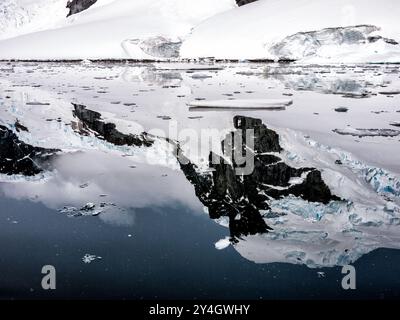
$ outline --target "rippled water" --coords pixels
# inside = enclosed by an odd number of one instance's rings
[[[1,174],[0,179],[0,298],[40,298],[44,297],[107,298],[371,298],[398,297],[400,285],[397,275],[400,243],[400,160],[398,126],[400,119],[400,67],[395,65],[329,66],[323,67],[290,65],[226,64],[211,65],[189,64],[2,63],[0,77]],[[243,130],[243,123],[256,131],[255,170],[244,177],[234,175],[235,166],[209,164],[209,154],[225,155],[220,144],[228,133]],[[42,265],[55,265],[57,272],[57,290],[48,293],[40,288]],[[342,265],[353,264],[357,271],[357,290],[349,292],[341,289]],[[288,102],[277,108],[248,109],[259,99]],[[225,108],[197,108],[192,106],[222,99]],[[213,130],[217,143],[213,145],[201,135]],[[93,254],[93,260],[83,258]]]

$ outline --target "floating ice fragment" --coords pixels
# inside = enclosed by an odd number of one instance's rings
[[[69,217],[89,216],[89,215],[93,216],[97,216],[103,212],[103,211],[107,206],[107,204],[101,204],[99,209],[95,207],[97,206],[93,203],[87,203],[82,207],[78,209],[78,208],[71,206],[65,206],[57,211],[61,213],[65,214]]]
[[[226,248],[231,244],[230,241],[229,237],[227,237],[225,238],[220,240],[215,243],[215,248],[219,250],[222,250]]]
[[[393,137],[398,136],[400,135],[400,131],[399,130],[387,129],[367,129],[351,128],[348,128],[344,129],[336,129],[332,131],[341,135],[349,135],[359,137],[379,137],[377,136],[386,137]]]
[[[86,264],[90,264],[92,262],[96,260],[101,260],[102,258],[102,257],[94,255],[89,254],[85,254],[83,258],[82,257],[82,261]]]
[[[196,73],[198,74],[193,74],[192,77],[194,79],[199,79],[199,80],[212,78],[212,76],[207,74],[201,73]]]
[[[240,99],[236,100],[212,100],[192,101],[187,105],[192,108],[217,109],[258,109],[277,110],[281,110],[290,105],[293,104],[293,100],[289,99]]]
[[[36,102],[32,101],[34,102],[27,102],[26,105],[31,106],[49,106],[50,104],[51,103]]]

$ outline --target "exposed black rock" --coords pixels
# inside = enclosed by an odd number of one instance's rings
[[[15,123],[15,128],[17,132],[26,131],[24,132],[29,132],[28,128],[27,128],[23,125],[22,125],[18,119],[17,119]]]
[[[145,133],[138,135],[126,134],[122,133],[116,129],[116,125],[112,123],[105,123],[101,118],[101,114],[97,112],[87,109],[86,106],[73,103],[74,109],[74,116],[79,119],[81,123],[77,125],[75,129],[79,130],[79,134],[88,135],[92,132],[99,138],[118,146],[126,145],[131,146],[151,146],[153,143],[153,141],[149,139]]]
[[[68,1],[66,7],[70,10],[67,16],[68,17],[74,14],[78,13],[87,9],[97,2],[97,0],[72,0]]]
[[[14,132],[13,132],[6,127],[0,125],[0,173],[10,175],[20,174],[27,176],[33,176],[45,170],[49,169],[49,161],[61,150],[51,149],[47,149],[38,147],[34,147],[21,141]]]
[[[373,43],[378,42],[376,41],[382,40],[387,43],[393,45],[397,45],[399,44],[396,40],[388,38],[385,38],[381,36],[377,35],[378,36],[371,36],[367,38],[368,42]]]
[[[254,169],[250,175],[237,175],[236,169],[238,165],[228,163],[220,156],[218,162],[214,160],[219,157],[211,152],[209,156],[209,166],[213,172],[202,173],[197,171],[197,167],[186,158],[178,147],[178,158],[182,170],[187,178],[194,186],[196,195],[207,208],[211,219],[217,219],[224,216],[228,217],[232,241],[242,236],[268,232],[269,228],[259,210],[269,210],[269,200],[278,199],[291,194],[311,202],[318,202],[326,204],[333,200],[341,200],[337,196],[333,195],[321,176],[321,172],[314,168],[294,168],[287,165],[276,154],[283,150],[279,142],[279,135],[264,125],[260,119],[238,116],[234,118],[235,130],[242,131],[242,137],[246,136],[245,131],[249,129],[254,130]],[[226,139],[222,145],[226,157]],[[291,183],[292,178],[298,178],[299,182]],[[247,148],[245,143],[243,149]]]
[[[256,1],[258,0],[236,0],[236,2],[238,6],[242,6]]]

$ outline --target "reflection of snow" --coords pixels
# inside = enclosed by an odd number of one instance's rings
[[[367,152],[360,152],[360,146],[350,137],[349,144],[339,145],[345,137],[333,133],[331,129],[342,126],[356,120],[361,122],[360,127],[383,127],[385,121],[389,124],[394,113],[394,100],[381,95],[365,100],[345,99],[336,95],[321,95],[315,92],[333,93],[373,91],[376,86],[386,86],[385,91],[399,89],[398,66],[379,66],[302,68],[298,66],[279,68],[274,76],[262,77],[264,67],[246,64],[235,67],[200,65],[144,65],[140,67],[95,65],[60,66],[31,64],[2,67],[14,70],[1,83],[1,122],[12,130],[17,117],[30,131],[18,133],[22,140],[33,145],[63,149],[64,153],[54,165],[57,170],[42,177],[1,177],[0,190],[7,196],[21,200],[39,201],[54,210],[68,206],[80,209],[89,202],[99,205],[103,202],[116,204],[100,214],[98,218],[110,223],[128,225],[134,223],[133,211],[139,214],[140,208],[151,207],[161,208],[182,205],[200,212],[202,208],[194,194],[193,189],[180,171],[173,157],[168,158],[166,144],[159,142],[149,149],[117,147],[92,136],[81,137],[68,125],[73,121],[71,101],[86,104],[102,114],[108,122],[116,123],[121,132],[130,133],[162,127],[167,133],[168,121],[158,120],[157,115],[167,115],[177,121],[181,129],[189,127],[199,131],[204,128],[230,129],[234,112],[201,114],[204,118],[188,119],[199,114],[189,112],[186,103],[198,97],[213,100],[221,99],[222,94],[240,91],[238,99],[278,98],[289,88],[310,88],[310,92],[293,92],[295,104],[283,112],[253,113],[249,115],[259,117],[279,133],[285,150],[285,162],[296,168],[312,166],[322,170],[324,180],[335,193],[347,202],[332,202],[326,206],[309,203],[290,196],[273,202],[272,210],[263,212],[265,221],[274,229],[270,234],[247,237],[232,246],[248,259],[261,263],[278,261],[304,264],[311,267],[344,264],[354,261],[366,253],[379,247],[398,248],[399,238],[399,204],[400,185],[398,173],[389,166],[396,166],[398,155],[382,152],[384,144],[395,150],[398,140],[382,138],[383,143],[366,144]],[[310,118],[308,106],[328,110],[329,121],[321,121]],[[378,117],[370,112],[374,103],[392,112]],[[214,76],[203,82],[190,77],[198,70]],[[94,92],[107,85],[109,93],[97,99],[93,98]],[[111,105],[110,101],[135,102],[139,107]],[[339,114],[332,109],[341,105],[349,106],[348,114]],[[47,101],[49,106],[28,106],[26,101]],[[217,222],[228,227],[228,220],[220,218]],[[117,76],[126,70],[126,82]],[[206,164],[199,155],[198,163],[200,168]],[[313,138],[306,138],[299,131],[309,133]],[[224,238],[217,246],[222,247],[227,244]],[[27,79],[26,70],[35,70]],[[268,86],[276,86],[275,90],[265,91]],[[154,165],[148,165],[148,157],[154,160]],[[209,152],[208,148],[202,156],[206,160]],[[295,131],[278,128],[295,128]],[[187,95],[186,99],[176,96]],[[383,154],[378,161],[374,158]],[[78,78],[76,70],[81,70]],[[32,87],[39,84],[43,87]]]
[[[321,67],[314,71],[312,68],[302,68],[294,66],[285,68],[268,66],[264,71],[264,77],[272,79],[277,79],[287,88],[300,91],[312,91],[327,94],[335,94],[358,98],[371,97],[373,89],[387,84],[383,77],[370,77],[375,69],[366,67],[359,70],[355,74],[354,70],[345,70],[341,67],[331,68]]]
[[[265,220],[274,230],[267,234],[246,237],[244,241],[238,243],[234,246],[243,256],[258,263],[277,262],[286,262],[298,264],[304,264],[310,267],[328,267],[352,263],[365,254],[382,247],[400,249],[400,201],[399,197],[400,185],[400,178],[382,169],[372,167],[354,158],[351,154],[320,144],[308,138],[302,138],[290,130],[281,135],[285,149],[292,151],[287,153],[287,160],[300,166],[306,163],[323,170],[324,179],[336,194],[347,200],[346,202],[332,202],[327,205],[310,203],[294,197],[288,197],[272,202],[271,210],[264,213]],[[335,159],[341,159],[342,165],[335,165]],[[318,158],[314,157],[317,152]]]

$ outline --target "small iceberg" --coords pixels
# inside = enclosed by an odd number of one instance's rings
[[[245,99],[231,100],[209,100],[193,101],[187,104],[191,110],[229,110],[233,109],[256,110],[285,110],[286,107],[292,105],[294,100],[288,99]]]
[[[82,259],[83,263],[88,264],[89,264],[96,260],[101,260],[102,258],[102,257],[90,254],[85,254],[83,258]]]
[[[400,131],[399,130],[389,129],[360,129],[348,128],[344,129],[336,129],[332,131],[341,135],[347,135],[354,136],[362,138],[363,137],[395,137],[400,135]]]
[[[227,237],[225,238],[220,240],[215,243],[215,247],[217,250],[221,250],[225,249],[231,244],[230,239],[231,238]]]

